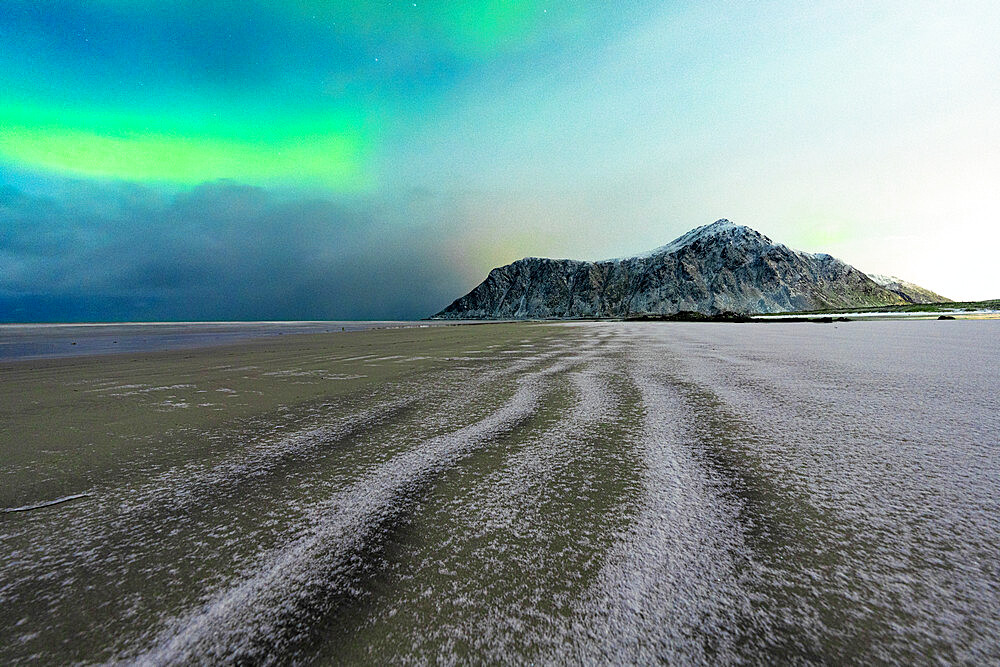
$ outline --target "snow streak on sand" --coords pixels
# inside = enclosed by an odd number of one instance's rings
[[[265,559],[267,564],[252,576],[225,590],[190,618],[181,620],[143,661],[158,663],[192,662],[207,658],[244,661],[279,661],[293,643],[309,640],[313,624],[319,623],[337,598],[351,591],[353,575],[364,565],[360,557],[370,539],[378,539],[385,526],[407,510],[408,503],[424,484],[473,450],[517,425],[537,410],[544,376],[564,370],[566,363],[518,379],[519,389],[505,406],[480,421],[449,434],[432,439],[382,465],[318,508],[306,534]]]
[[[569,609],[588,568],[574,565],[592,558],[599,549],[600,520],[595,521],[597,528],[576,525],[575,515],[584,506],[596,480],[580,470],[600,426],[618,421],[620,414],[616,392],[611,382],[616,371],[613,356],[618,349],[602,336],[597,345],[576,359],[581,364],[563,375],[561,390],[569,390],[567,407],[537,424],[519,440],[496,454],[500,464],[479,476],[470,472],[445,496],[436,499],[436,509],[422,520],[435,524],[446,536],[443,544],[431,539],[410,555],[414,569],[400,579],[427,578],[433,582],[426,588],[408,590],[382,614],[387,617],[407,614],[405,607],[425,603],[461,611],[441,614],[439,622],[424,626],[400,642],[415,662],[453,662],[457,645],[463,645],[488,662],[509,661],[531,643],[542,649],[558,636],[561,610]],[[558,584],[542,583],[559,569]],[[548,552],[558,543],[561,554]]]
[[[266,477],[284,462],[310,456],[317,451],[390,419],[418,401],[420,396],[415,395],[405,398],[393,399],[317,427],[293,433],[280,438],[253,443],[236,457],[228,457],[207,468],[200,462],[175,467],[155,477],[142,487],[131,490],[128,497],[119,503],[118,510],[123,513],[167,509],[178,511],[204,501],[206,496],[230,493],[253,480]]]
[[[46,508],[72,501],[78,499],[89,497],[89,493],[80,493],[65,496],[55,499],[17,507],[0,509],[0,513],[8,513],[23,512]]]
[[[80,592],[72,583],[83,569],[90,585],[105,591],[84,616],[90,622],[132,619],[113,634],[117,654],[133,655],[150,641],[149,633],[176,604],[188,605],[198,588],[173,586],[179,571],[185,571],[186,581],[213,590],[232,577],[227,572],[260,560],[258,550],[299,537],[317,521],[317,510],[331,494],[341,494],[359,478],[414,444],[413,439],[451,431],[476,416],[480,406],[503,399],[514,377],[567,353],[560,343],[547,351],[506,359],[504,364],[457,370],[448,365],[416,380],[380,386],[370,395],[357,397],[355,411],[334,403],[310,409],[305,420],[319,423],[286,433],[281,423],[248,424],[246,433],[195,433],[193,437],[211,444],[207,454],[151,475],[139,484],[90,490],[88,502],[63,512],[60,519],[43,524],[17,523],[0,524],[0,545],[15,544],[0,574],[0,598],[5,604],[34,603],[20,614],[9,646],[35,647],[41,635],[29,631],[32,613],[45,620],[50,633],[68,631],[58,624],[82,624],[69,609],[88,610],[67,601]],[[76,656],[86,644],[80,635],[67,634],[62,648],[49,642],[36,648],[36,657],[63,655],[49,651],[71,649]],[[133,572],[143,571],[144,590],[136,592]],[[301,414],[289,424],[302,424]]]
[[[735,633],[731,621],[741,603],[734,577],[733,554],[741,550],[741,535],[735,527],[735,514],[691,454],[684,423],[677,418],[684,413],[678,396],[656,369],[663,362],[663,350],[653,345],[630,354],[632,378],[641,395],[644,411],[640,449],[646,469],[636,520],[622,530],[596,586],[583,597],[568,645],[560,657],[565,660],[619,664],[653,663],[659,661],[703,662],[735,659]]]

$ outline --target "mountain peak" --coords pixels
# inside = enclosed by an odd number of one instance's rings
[[[723,218],[712,223],[695,228],[681,237],[705,238],[730,233],[736,234],[757,233],[756,231],[748,227],[736,224],[727,219]]]
[[[705,228],[718,228],[735,227],[739,226],[732,222],[726,218],[720,218],[714,222],[700,227]]]
[[[646,259],[657,255],[673,253],[698,241],[704,241],[710,239],[717,239],[738,242],[744,242],[748,241],[760,245],[773,245],[772,240],[749,227],[736,224],[724,218],[691,230],[667,244],[633,257],[637,259]]]

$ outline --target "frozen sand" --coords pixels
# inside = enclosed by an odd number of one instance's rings
[[[990,662],[1000,657],[1000,582],[994,545],[1000,543],[998,323],[971,322],[867,322],[830,326],[676,323],[508,324],[283,337],[204,349],[22,362],[0,366],[0,508],[33,508],[0,517],[0,659],[57,662],[139,658],[156,663],[198,660],[407,662],[411,661],[722,662],[800,659]],[[43,502],[87,495],[44,508]]]

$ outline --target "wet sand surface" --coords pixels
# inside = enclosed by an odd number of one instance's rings
[[[1000,323],[994,321],[815,324],[607,323],[483,325],[276,337],[208,348],[0,363],[0,661],[191,663],[652,663],[818,662],[995,663],[1000,655]]]
[[[285,322],[198,322],[39,324],[0,324],[0,363],[24,359],[29,359],[143,352],[216,346],[267,337],[298,334],[365,331],[370,329],[441,326],[455,323],[440,321],[429,322],[401,321],[309,321]]]

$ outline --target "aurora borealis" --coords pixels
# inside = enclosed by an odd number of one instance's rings
[[[256,184],[318,185],[341,191],[370,187],[375,180],[369,163],[383,125],[405,113],[403,107],[425,102],[432,89],[477,62],[530,43],[544,11],[530,1],[445,3],[419,8],[416,3],[277,2],[159,3],[100,1],[94,2],[6,3],[4,37],[6,43],[1,80],[6,91],[0,116],[4,129],[0,150],[9,161],[54,172],[134,181],[194,184],[221,178]]]
[[[491,267],[529,254],[592,259],[641,251],[718,217],[728,217],[805,250],[830,252],[866,270],[898,274],[955,298],[993,298],[1000,274],[985,249],[998,242],[1000,77],[999,12],[992,3],[815,3],[622,3],[473,0],[462,2],[229,1],[9,0],[0,10],[0,320],[421,317],[473,286]]]

